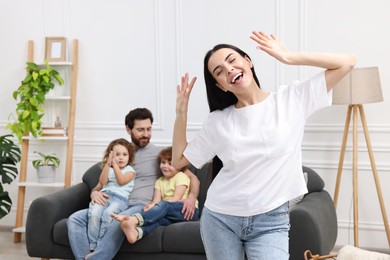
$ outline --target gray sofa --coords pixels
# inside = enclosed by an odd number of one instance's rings
[[[90,190],[96,185],[100,171],[98,164],[94,164],[83,176],[83,182],[66,189],[38,198],[32,202],[28,212],[26,227],[26,248],[30,257],[72,259],[73,257],[69,244],[67,233],[66,219],[75,211],[88,207]],[[309,192],[303,199],[290,213],[291,222],[290,237],[290,259],[303,259],[304,251],[308,249],[314,254],[328,254],[333,248],[337,235],[337,220],[333,202],[327,191],[324,190],[324,182],[316,172],[304,166],[302,170],[308,173],[308,186]],[[160,227],[133,245],[130,244],[125,240],[115,259],[132,259],[187,260],[206,259],[199,229],[199,221],[177,223],[164,227]],[[203,207],[207,190],[212,180],[211,162],[200,169],[192,168],[193,172],[197,175],[201,183],[199,199],[200,211]]]

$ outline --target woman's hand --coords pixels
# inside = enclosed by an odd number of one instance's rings
[[[283,63],[288,64],[290,63],[289,58],[291,54],[291,53],[281,40],[279,40],[275,35],[271,34],[272,35],[267,35],[266,33],[259,31],[260,32],[254,31],[253,31],[251,36],[249,37],[260,45],[257,48],[267,53],[278,60]]]
[[[192,89],[195,83],[197,78],[195,77],[192,78],[191,82],[189,82],[189,76],[187,72],[181,79],[181,85],[178,85],[177,88],[176,110],[176,115],[185,115],[187,114],[189,99]]]

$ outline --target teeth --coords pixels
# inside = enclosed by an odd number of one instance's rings
[[[235,81],[236,81],[238,77],[242,76],[242,73],[240,73],[236,75],[233,79],[231,83],[235,83]]]

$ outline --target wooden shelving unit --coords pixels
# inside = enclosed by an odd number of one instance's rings
[[[25,230],[23,223],[26,189],[32,187],[36,188],[55,187],[62,187],[67,188],[71,186],[71,181],[73,158],[74,132],[75,123],[76,101],[77,88],[78,68],[78,39],[72,40],[71,62],[49,62],[50,66],[54,68],[59,67],[65,67],[71,71],[64,79],[64,82],[69,81],[69,95],[63,96],[54,96],[46,98],[52,102],[69,102],[68,127],[68,135],[65,137],[42,137],[46,142],[55,141],[66,142],[66,150],[65,173],[64,180],[63,182],[49,183],[27,182],[27,168],[29,144],[32,137],[27,135],[23,137],[21,147],[21,157],[18,190],[18,194],[16,218],[14,231],[14,242],[17,243],[21,241],[21,237]],[[28,62],[34,62],[34,42],[30,39],[28,42]],[[46,145],[43,143],[39,145]]]

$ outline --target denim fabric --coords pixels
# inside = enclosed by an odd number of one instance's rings
[[[91,202],[89,206],[88,217],[88,235],[90,246],[90,250],[92,251],[96,250],[97,242],[105,234],[108,227],[114,219],[111,216],[113,213],[118,214],[127,208],[128,204],[128,199],[118,195],[116,193],[109,191],[104,192],[109,195],[106,205],[102,205],[95,203]]]
[[[85,259],[85,256],[88,255],[88,259],[113,259],[119,249],[122,245],[125,236],[118,221],[112,221],[108,227],[105,235],[98,240],[96,250],[92,253],[89,251],[89,242],[87,234],[88,218],[88,209],[83,209],[72,214],[67,220],[68,234],[70,245],[75,258],[77,260]],[[144,205],[140,204],[129,207],[124,211],[119,215],[132,215],[138,212],[142,212]]]
[[[166,226],[172,223],[186,221],[184,218],[184,214],[181,212],[183,208],[183,202],[170,202],[162,200],[149,210],[144,212],[135,214],[139,220],[141,227],[143,235],[146,235],[150,233],[156,228],[160,226]],[[195,207],[195,212],[193,217],[190,221],[195,221],[199,219],[199,210]],[[139,236],[140,239],[142,236]]]
[[[202,212],[201,225],[201,234],[206,253],[207,259],[220,260],[231,259],[242,260],[246,259],[251,260],[267,260],[272,259],[285,260],[289,260],[289,250],[288,245],[289,243],[288,234],[290,226],[289,222],[288,203],[286,203],[281,206],[269,212],[257,215],[246,217],[241,217],[216,213],[211,211],[205,207]]]

